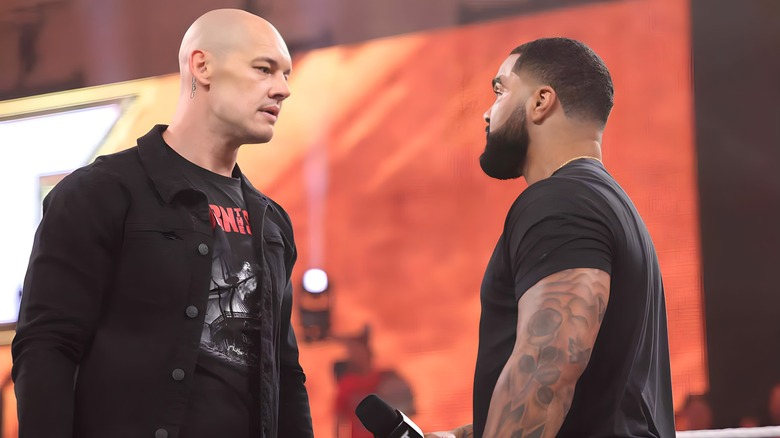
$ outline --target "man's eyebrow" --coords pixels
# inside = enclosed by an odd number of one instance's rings
[[[279,68],[279,63],[276,59],[266,56],[258,56],[252,60],[253,63],[258,62],[265,62],[269,63],[272,67],[277,68]],[[282,73],[286,74],[290,74],[290,69],[287,70]]]
[[[495,89],[497,85],[502,85],[503,87],[502,81],[500,77],[497,77],[492,80],[492,88]]]

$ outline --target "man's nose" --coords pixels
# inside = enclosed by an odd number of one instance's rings
[[[291,95],[291,91],[288,84],[287,80],[283,75],[279,75],[278,79],[275,82],[275,84],[271,91],[272,96],[274,99],[283,100],[287,98]]]

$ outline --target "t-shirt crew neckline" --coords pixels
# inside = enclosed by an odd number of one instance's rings
[[[176,161],[177,165],[182,166],[187,171],[193,172],[202,178],[206,179],[208,181],[218,184],[228,184],[240,187],[241,181],[238,177],[229,177],[213,172],[198,165],[190,161],[181,155],[165,142],[165,146],[169,155]]]

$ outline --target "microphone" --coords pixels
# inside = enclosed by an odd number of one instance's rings
[[[423,433],[419,427],[400,411],[393,408],[378,396],[374,394],[370,394],[362,400],[355,410],[355,413],[367,430],[374,434],[375,438],[424,438]]]

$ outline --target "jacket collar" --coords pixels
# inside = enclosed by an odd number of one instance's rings
[[[160,124],[155,126],[146,134],[137,140],[138,149],[141,162],[156,190],[164,202],[169,203],[181,191],[193,189],[179,172],[171,171],[176,167],[167,150],[168,147],[161,134],[167,129],[167,125]],[[264,204],[268,204],[268,199],[250,183],[237,164],[233,171],[233,177],[241,178],[243,194],[252,196]]]

